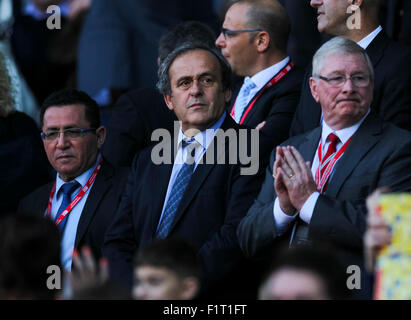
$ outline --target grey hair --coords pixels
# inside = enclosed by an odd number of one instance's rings
[[[181,45],[171,52],[162,62],[158,70],[158,77],[157,88],[162,94],[166,94],[172,97],[171,85],[170,81],[169,68],[176,58],[182,55],[191,51],[198,50],[204,50],[209,52],[215,56],[219,62],[221,71],[222,79],[222,85],[224,91],[231,88],[231,67],[221,54],[220,52],[203,44],[194,42],[186,42]]]
[[[5,117],[16,109],[14,107],[15,103],[12,92],[14,91],[12,87],[10,74],[8,69],[5,55],[0,51],[0,117]]]
[[[358,54],[362,55],[366,61],[370,74],[371,79],[374,80],[374,71],[372,63],[370,59],[365,50],[356,43],[348,39],[341,37],[335,37],[323,44],[316,52],[313,58],[312,65],[312,75],[315,77],[320,75],[321,70],[323,66],[323,62],[325,58],[331,55]]]

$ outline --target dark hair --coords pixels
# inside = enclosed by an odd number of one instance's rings
[[[68,89],[55,92],[51,94],[46,98],[41,107],[40,115],[41,127],[43,126],[44,115],[47,109],[51,107],[61,107],[69,105],[74,105],[76,104],[84,106],[86,120],[89,122],[92,128],[96,128],[100,127],[100,111],[97,102],[84,92],[73,89]]]
[[[291,24],[287,13],[283,6],[275,0],[243,0],[235,3],[248,5],[249,7],[247,14],[247,24],[249,28],[261,29],[269,33],[270,39],[270,46],[271,44],[277,49],[284,53],[287,51],[287,45],[291,29]],[[256,33],[250,33],[250,40],[252,40]]]
[[[176,273],[181,278],[192,276],[200,279],[201,273],[200,266],[195,249],[185,241],[183,240],[172,238],[168,238],[166,239],[159,239],[152,242],[142,249],[137,252],[134,263],[134,267],[147,266],[164,267]]]
[[[158,79],[157,87],[162,94],[172,95],[170,82],[169,69],[174,60],[181,55],[191,51],[198,50],[204,50],[214,55],[217,59],[220,65],[222,82],[223,90],[227,90],[231,88],[231,67],[221,54],[220,52],[203,44],[187,42],[178,47],[167,56],[163,61],[160,66],[158,70]]]
[[[203,23],[196,21],[187,21],[178,24],[172,29],[165,33],[160,39],[158,52],[158,56],[161,63],[167,56],[170,53],[176,48],[181,45],[185,42],[196,42],[201,43],[212,48],[215,48],[215,42],[216,36],[211,28]]]
[[[311,247],[307,246],[290,248],[284,247],[277,251],[271,265],[262,282],[263,283],[272,275],[281,269],[288,268],[292,268],[300,270],[309,271],[317,275],[322,279],[328,295],[331,299],[345,299],[349,297],[348,290],[346,286],[346,274],[340,257],[336,252],[334,247],[317,243]]]
[[[0,223],[0,298],[33,299],[53,299],[56,295],[56,290],[50,290],[47,286],[47,280],[50,274],[47,274],[47,268],[54,265],[60,267],[60,235],[58,229],[50,219],[29,215],[13,213],[4,217]]]

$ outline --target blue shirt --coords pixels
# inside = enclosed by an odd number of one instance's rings
[[[93,183],[81,199],[68,215],[66,219],[68,219],[65,227],[61,241],[61,262],[64,269],[71,270],[72,260],[72,254],[74,247],[78,224],[90,191],[95,183]],[[51,218],[55,221],[58,210],[63,200],[63,195],[60,189],[64,182],[57,173],[56,182],[56,191],[53,197],[52,202]],[[81,186],[74,190],[72,197],[72,201],[76,195],[77,195],[87,182],[97,165],[102,155],[99,155],[95,164],[88,170],[73,180],[77,181]]]

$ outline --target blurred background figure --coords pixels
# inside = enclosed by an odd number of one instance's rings
[[[11,39],[11,48],[17,64],[34,95],[38,104],[42,103],[49,94],[58,90],[76,87],[77,43],[88,8],[91,4],[91,0],[13,0],[13,21]],[[52,5],[58,5],[60,9],[61,29],[49,29],[47,19],[56,12],[47,13],[47,8]]]
[[[103,106],[112,105],[121,93],[132,88],[155,87],[157,79],[157,57],[158,41],[162,35],[171,27],[182,21],[193,20],[205,23],[216,30],[217,22],[213,0],[192,1],[178,0],[171,1],[155,0],[125,0],[119,1],[105,0],[93,1],[91,9],[84,26],[79,45],[78,83],[79,89],[84,91],[96,99],[99,104]]]
[[[4,56],[6,61],[6,65],[10,75],[12,84],[15,108],[16,110],[24,112],[35,120],[38,125],[39,123],[39,111],[34,97],[25,80],[22,76],[16,65],[15,60],[11,51],[10,38],[12,34],[13,22],[14,22],[13,15],[13,5],[12,0],[0,0],[0,51]]]
[[[81,248],[81,254],[76,249],[73,255],[73,263],[75,267],[70,272],[66,274],[64,292],[63,298],[67,300],[131,300],[131,294],[126,290],[109,281],[108,276],[108,261],[104,258],[100,258],[97,263],[95,258],[93,255],[89,246],[85,246]]]
[[[52,275],[48,273],[48,267],[53,266],[60,267],[60,236],[57,228],[51,220],[14,213],[2,218],[0,222],[0,299],[52,299],[56,298],[60,290],[50,290],[47,285],[48,278]]]
[[[340,262],[339,258],[335,252],[335,248],[328,247],[316,246],[310,247],[303,247],[285,248],[276,253],[272,266],[260,286],[258,299],[263,300],[325,300],[344,299],[348,298],[348,290],[346,286],[346,273]]]
[[[21,112],[15,110],[15,102],[14,89],[4,55],[0,51],[0,216],[7,211],[11,212],[16,210],[20,200],[29,193],[41,185],[51,180],[51,168],[48,163],[41,141],[38,128],[32,118]]]
[[[182,240],[174,239],[163,239],[154,241],[138,252],[135,259],[134,268],[134,279],[133,295],[135,299],[142,300],[190,300],[197,296],[200,288],[200,266],[196,256],[196,252],[189,244]]]

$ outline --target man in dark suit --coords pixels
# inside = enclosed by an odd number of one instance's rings
[[[112,164],[123,166],[131,166],[134,156],[143,149],[152,143],[151,136],[156,129],[163,128],[171,132],[173,131],[174,123],[177,119],[173,111],[168,109],[161,94],[154,88],[141,88],[129,91],[121,96],[116,103],[112,111],[111,118],[107,127],[107,138],[101,152]],[[195,21],[186,21],[178,24],[172,29],[165,33],[160,40],[158,50],[158,63],[160,64],[166,57],[171,52],[177,47],[187,41],[194,41],[203,43],[214,48],[215,33],[205,24]]]
[[[407,130],[411,130],[411,75],[409,71],[411,67],[411,48],[391,41],[379,25],[379,17],[378,17],[381,0],[360,0],[341,1],[311,0],[311,6],[317,8],[318,16],[318,31],[333,36],[342,36],[356,42],[367,51],[373,65],[375,73],[374,86],[374,96],[371,108],[385,120]],[[309,86],[309,79],[312,73],[310,68],[304,79],[300,102],[297,108],[290,131],[291,136],[306,132],[318,126],[321,120],[321,107],[312,97]],[[352,20],[355,16],[357,20]],[[354,11],[355,7],[359,10]]]
[[[233,71],[238,76],[245,77],[243,85],[234,97],[230,112],[236,122],[254,128],[258,127],[260,131],[261,146],[269,153],[275,147],[287,139],[289,135],[289,130],[294,112],[299,100],[303,73],[293,65],[286,53],[288,39],[290,31],[290,24],[288,16],[284,8],[275,0],[266,0],[252,1],[244,0],[235,3],[227,10],[222,31],[216,41],[216,45],[220,47],[224,56],[230,64]]]
[[[42,136],[44,146],[49,162],[57,172],[56,180],[41,187],[23,199],[19,205],[19,212],[33,213],[42,216],[46,215],[55,221],[61,231],[62,263],[65,269],[70,270],[72,263],[72,251],[86,244],[91,248],[95,257],[100,257],[105,231],[110,223],[120,201],[126,182],[128,170],[116,168],[104,159],[99,152],[105,138],[106,130],[100,123],[99,108],[95,101],[81,91],[69,90],[54,93],[47,98],[43,104],[41,112]]]
[[[115,218],[106,235],[104,253],[109,259],[111,278],[131,288],[132,282],[132,259],[134,251],[145,246],[156,238],[181,238],[192,244],[196,249],[204,271],[206,287],[215,284],[235,266],[242,256],[236,236],[236,228],[239,221],[246,213],[258,191],[262,177],[261,170],[252,164],[258,155],[255,150],[251,150],[251,162],[242,160],[235,148],[243,148],[250,145],[249,129],[238,126],[224,111],[231,94],[230,87],[231,72],[229,66],[220,54],[207,46],[187,43],[170,53],[160,66],[158,87],[163,94],[169,109],[174,111],[181,124],[177,129],[174,138],[167,138],[167,130],[160,144],[145,149],[134,160],[125,193]],[[230,133],[230,139],[221,139],[221,133]],[[257,141],[250,148],[258,147]],[[254,167],[250,172],[242,171]]]
[[[339,37],[329,41],[318,50],[313,61],[313,76],[310,80],[310,86],[314,99],[321,104],[324,120],[321,126],[305,134],[290,139],[272,153],[264,184],[257,199],[246,216],[240,223],[238,233],[241,248],[249,256],[258,255],[262,249],[283,237],[290,238],[290,246],[311,245],[314,240],[331,243],[341,252],[346,265],[362,265],[362,238],[366,224],[366,212],[365,199],[377,188],[383,186],[389,187],[393,191],[411,191],[411,134],[390,124],[381,120],[370,111],[373,89],[373,74],[372,65],[364,50],[352,41]]]

